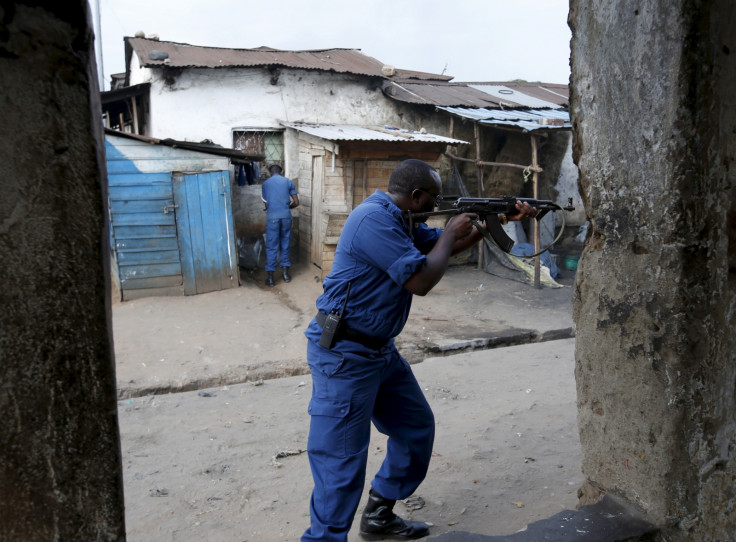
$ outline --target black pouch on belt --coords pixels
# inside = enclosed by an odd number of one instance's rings
[[[319,341],[319,345],[327,349],[331,349],[335,342],[335,337],[339,329],[341,321],[341,315],[335,312],[333,312],[325,317],[324,324],[322,327],[322,333]]]
[[[341,322],[349,296],[351,283],[348,283],[345,300],[339,313],[333,311],[327,315],[322,326],[322,333],[319,341],[319,345],[327,349],[331,349],[334,345]]]

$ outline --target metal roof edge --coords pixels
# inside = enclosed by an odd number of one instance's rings
[[[557,109],[537,109],[522,108],[506,109],[484,108],[452,107],[438,106],[436,108],[454,116],[476,122],[480,124],[497,127],[502,129],[506,126],[513,126],[525,131],[548,130],[572,130],[568,111]]]
[[[245,153],[236,149],[231,149],[214,144],[193,142],[176,140],[170,138],[162,139],[136,134],[122,132],[108,128],[104,128],[105,135],[109,135],[131,139],[154,145],[161,145],[203,153],[227,157],[237,160],[248,162],[264,160],[266,155],[252,154]]]
[[[327,124],[279,121],[284,126],[329,141],[374,141],[420,143],[461,144],[470,144],[469,142],[436,134],[384,126]]]
[[[390,66],[367,54],[361,48],[329,48],[290,50],[284,50],[263,46],[256,48],[239,48],[196,45],[137,36],[124,38],[126,49],[126,57],[135,52],[142,68],[161,68],[167,66],[179,68],[205,68],[212,69],[278,66],[289,69],[299,69],[325,71],[330,71],[390,79],[397,78],[415,81],[433,80],[438,82],[451,80],[453,76],[392,67],[390,72],[383,71]],[[334,67],[327,64],[317,66],[305,58],[309,55],[330,57],[330,53],[345,55],[343,62],[333,62]],[[159,60],[150,59],[145,51],[158,49],[177,58],[170,57]],[[221,55],[230,59],[225,62],[220,58],[220,64],[209,62],[197,62],[197,58],[211,57],[214,55]],[[294,57],[302,58],[294,63]],[[257,58],[265,56],[270,58]]]
[[[314,49],[302,49],[298,50],[282,49],[278,49],[266,46],[261,46],[253,48],[244,48],[224,47],[205,45],[199,45],[187,43],[133,36],[127,36],[123,38],[125,41],[134,39],[145,40],[150,42],[163,43],[203,49],[208,49],[228,51],[267,52],[300,53],[315,53],[333,51],[358,51],[364,54],[360,48],[338,47],[333,47]]]
[[[112,90],[100,92],[101,102],[103,105],[123,99],[144,94],[150,89],[151,83],[148,82],[138,84],[119,88]]]

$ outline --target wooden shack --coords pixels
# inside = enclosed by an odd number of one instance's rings
[[[466,144],[468,142],[427,133],[382,126],[322,125],[298,123],[282,123],[289,130],[295,130],[298,136],[299,162],[298,187],[301,201],[299,226],[300,252],[310,264],[316,276],[321,279],[330,271],[340,233],[349,213],[377,189],[386,191],[391,173],[398,163],[409,158],[422,159],[436,168],[448,145]]]

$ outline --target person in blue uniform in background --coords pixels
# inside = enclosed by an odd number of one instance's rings
[[[401,519],[392,510],[396,500],[405,499],[415,491],[427,473],[433,446],[435,426],[434,416],[407,361],[398,353],[393,340],[401,331],[409,315],[413,294],[425,296],[444,276],[450,256],[470,247],[482,238],[470,220],[478,217],[467,213],[453,217],[442,231],[419,222],[411,232],[402,212],[432,211],[442,196],[442,182],[436,170],[422,161],[413,159],[402,161],[391,174],[387,192],[378,190],[350,213],[339,239],[332,267],[323,284],[324,292],[316,301],[318,312],[306,330],[307,356],[313,383],[312,395],[308,409],[311,419],[308,443],[308,455],[314,483],[310,504],[311,523],[301,541],[345,541],[364,490],[371,422],[388,437],[386,458],[373,479],[360,524],[360,536],[368,540],[422,538],[430,533],[426,523]],[[526,203],[518,203],[519,214],[509,220],[533,216],[537,211]]]
[[[266,248],[267,262],[265,268],[267,272],[266,285],[271,286],[275,284],[273,275],[280,260],[284,282],[291,282],[291,277],[289,271],[291,265],[290,258],[290,244],[292,221],[290,209],[297,207],[299,203],[297,191],[293,182],[289,179],[281,175],[282,169],[278,164],[273,164],[268,168],[271,175],[262,185],[262,198],[265,204],[267,213],[266,230]]]

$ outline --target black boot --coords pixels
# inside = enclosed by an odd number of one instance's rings
[[[287,283],[291,281],[291,277],[289,273],[289,268],[287,267],[283,267],[282,270],[283,277],[284,283],[285,281]]]
[[[273,287],[275,284],[272,271],[268,271],[267,273],[267,277],[264,283],[268,286]]]
[[[360,525],[360,536],[366,540],[380,540],[389,539],[410,540],[425,537],[430,533],[427,523],[405,520],[394,514],[392,510],[396,501],[387,499],[379,495],[375,490],[370,489],[368,500],[362,515]]]

